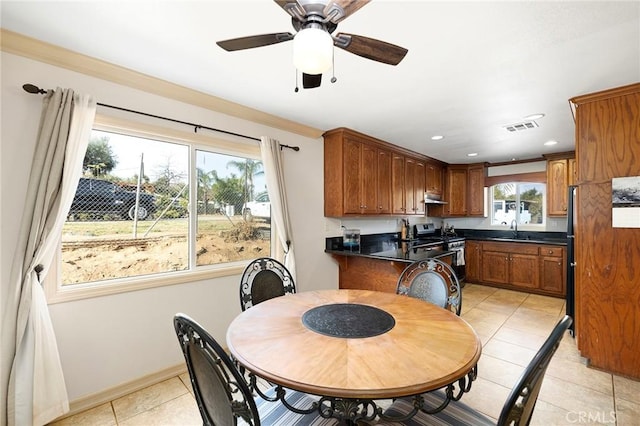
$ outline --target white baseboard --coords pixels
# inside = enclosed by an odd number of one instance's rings
[[[134,380],[105,390],[70,402],[70,411],[56,420],[59,420],[98,406],[147,387],[187,372],[186,364],[184,363],[144,376]]]

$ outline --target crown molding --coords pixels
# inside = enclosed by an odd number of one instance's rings
[[[303,136],[316,139],[322,136],[323,131],[239,104],[144,74],[29,37],[4,29],[0,29],[0,49],[5,52],[17,55],[62,68],[150,93],[256,123],[294,133]]]

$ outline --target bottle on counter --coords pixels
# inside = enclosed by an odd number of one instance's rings
[[[401,232],[401,240],[406,240],[407,238],[407,228],[405,219],[402,219]]]

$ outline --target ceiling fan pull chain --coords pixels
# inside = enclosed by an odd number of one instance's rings
[[[337,78],[335,76],[335,48],[332,52],[332,78],[330,79],[331,83],[335,83],[337,80]]]
[[[299,91],[298,82],[298,71],[299,70],[295,69],[295,78],[296,82],[295,86],[294,93],[297,93]]]

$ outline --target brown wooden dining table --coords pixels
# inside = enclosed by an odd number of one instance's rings
[[[286,389],[293,389],[320,396],[319,403],[308,410],[318,409],[324,417],[335,417],[353,422],[385,416],[376,400],[414,396],[417,409],[433,413],[443,408],[451,399],[459,399],[470,387],[477,374],[477,365],[482,346],[479,337],[468,323],[451,312],[422,300],[401,295],[365,290],[346,290],[342,289],[303,292],[270,299],[243,312],[232,321],[227,332],[227,345],[234,358],[249,372],[278,386],[280,399],[286,406]],[[441,407],[424,407],[419,394],[444,388],[446,397]]]

